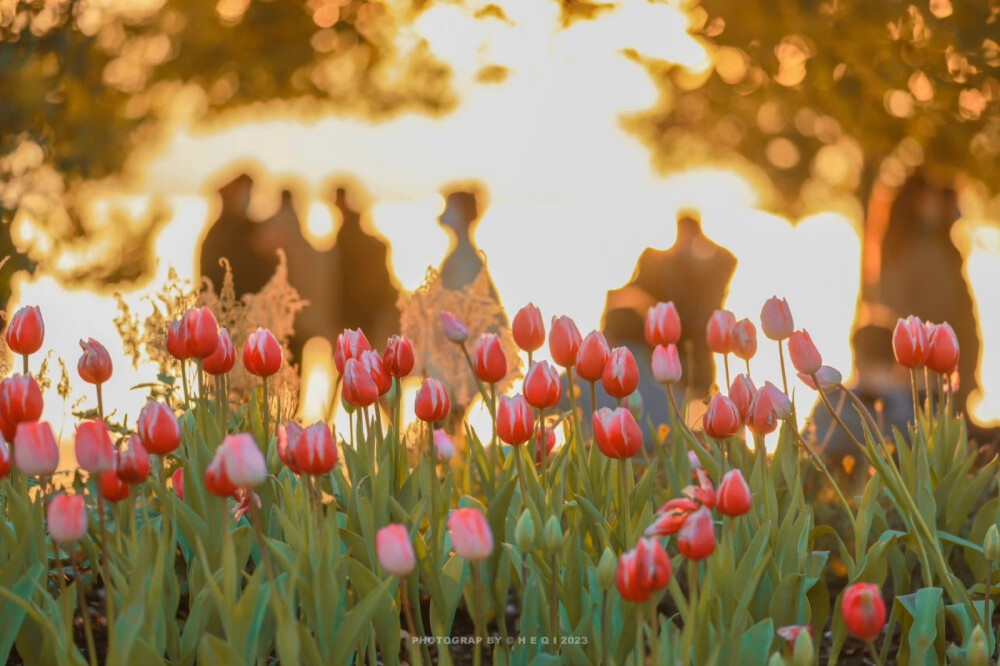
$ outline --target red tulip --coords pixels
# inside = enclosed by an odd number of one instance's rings
[[[693,476],[697,478],[699,482],[698,486],[692,485],[686,486],[682,491],[685,496],[698,502],[698,503],[711,509],[715,507],[717,499],[715,489],[711,481],[704,470],[700,467],[693,470]]]
[[[791,646],[795,645],[799,635],[803,630],[807,631],[811,637],[815,637],[815,630],[809,625],[787,625],[777,629],[776,633],[783,639],[788,642]]]
[[[447,416],[451,409],[450,399],[447,391],[442,383],[438,379],[428,378],[424,382],[418,392],[415,402],[415,415],[424,422],[432,423],[442,420]]]
[[[206,489],[213,495],[221,497],[230,497],[234,495],[237,490],[237,486],[229,479],[220,456],[217,454],[206,468],[204,480]]]
[[[493,334],[483,334],[477,342],[475,350],[475,371],[478,378],[488,384],[497,383],[507,375],[507,360],[499,338]]]
[[[741,373],[734,378],[728,392],[728,397],[736,406],[744,422],[749,418],[751,402],[757,390],[752,381],[747,375]]]
[[[509,445],[516,446],[523,444],[530,439],[534,431],[535,423],[530,405],[522,395],[518,394],[512,397],[502,396],[497,409],[497,433],[500,440]]]
[[[378,398],[378,388],[364,364],[359,359],[349,358],[346,363],[343,375],[343,397],[351,406],[363,408],[375,403]]]
[[[440,318],[442,326],[446,339],[454,343],[459,344],[463,343],[468,337],[469,332],[467,327],[454,315],[450,312],[445,310],[440,313]]]
[[[7,477],[11,471],[12,463],[9,447],[3,439],[0,439],[0,479]]]
[[[544,448],[540,445],[536,444],[536,449],[535,462],[536,466],[540,466],[542,464],[543,456],[543,450],[546,458],[550,457],[556,443],[556,436],[554,430],[548,427],[544,427],[543,430],[542,440],[544,441]]]
[[[167,329],[167,339],[166,344],[168,353],[176,359],[182,361],[186,360],[190,357],[187,351],[187,347],[185,335],[185,329],[181,320],[174,320],[169,323]]]
[[[184,472],[183,468],[178,468],[171,476],[172,486],[174,492],[179,499],[183,501],[184,497]]]
[[[665,384],[670,384],[678,382],[682,376],[682,369],[676,346],[672,344],[665,346],[658,344],[653,351],[651,366],[654,378],[657,382]]]
[[[59,461],[59,451],[51,425],[47,422],[23,422],[18,425],[14,441],[14,459],[16,467],[25,475],[38,477],[50,475],[56,471]]]
[[[599,331],[593,330],[582,341],[577,352],[575,363],[576,372],[584,381],[595,382],[600,380],[603,374],[604,368],[611,353],[610,348],[604,335]]]
[[[635,547],[621,555],[616,574],[616,586],[622,598],[633,603],[642,603],[648,601],[652,593],[664,589],[670,582],[672,575],[671,563],[662,545],[656,540],[641,537]]]
[[[359,360],[371,378],[376,387],[379,396],[384,395],[392,389],[392,376],[386,371],[381,357],[374,351],[366,350],[361,353]]]
[[[538,349],[544,344],[545,338],[544,324],[540,310],[533,304],[529,303],[517,312],[512,323],[512,331],[515,342],[519,348],[529,353]]]
[[[451,437],[442,429],[438,428],[433,430],[433,440],[434,448],[438,455],[438,460],[449,461],[454,457],[455,451],[455,444]]]
[[[54,543],[72,543],[80,540],[87,534],[88,524],[88,517],[83,495],[77,494],[72,495],[62,492],[52,498],[47,510],[47,523],[49,533]]]
[[[602,376],[602,385],[605,391],[614,398],[623,399],[635,391],[639,382],[638,366],[630,350],[626,347],[618,347],[613,349],[605,365]]]
[[[388,373],[395,377],[404,377],[410,374],[413,368],[415,360],[412,345],[406,337],[394,335],[387,342],[385,351],[382,358],[383,366]]]
[[[75,452],[78,466],[90,474],[95,475],[114,468],[114,448],[107,427],[102,419],[86,420],[77,427],[75,439]]]
[[[681,320],[673,302],[660,302],[649,308],[646,315],[644,333],[648,344],[652,347],[659,345],[667,346],[675,343],[679,340],[681,333]]]
[[[912,315],[905,320],[899,319],[894,330],[892,340],[893,350],[897,361],[905,367],[913,369],[923,365],[929,352],[927,331],[922,320]]]
[[[959,358],[959,340],[949,323],[945,322],[935,326],[929,337],[929,352],[926,359],[926,366],[933,371],[943,374],[947,374],[957,369]]]
[[[803,330],[793,332],[788,341],[788,349],[793,365],[799,373],[810,375],[816,372],[822,365],[822,358],[807,331]]]
[[[630,458],[638,454],[642,446],[643,439],[641,430],[630,411],[623,407],[613,409],[607,408],[598,409],[592,416],[592,421],[596,442],[601,452],[606,456],[613,459],[623,459]]]
[[[234,497],[237,501],[232,511],[234,516],[234,520],[238,521],[255,507],[259,510],[262,506],[262,502],[260,497],[254,491],[243,489],[238,489],[234,495]]]
[[[39,306],[26,306],[21,308],[13,315],[7,328],[5,337],[7,345],[14,353],[26,356],[35,353],[41,348],[44,338],[44,323]]]
[[[707,410],[703,417],[703,427],[705,432],[715,439],[724,439],[737,433],[741,425],[741,417],[738,409],[733,401],[720,393],[716,393],[711,399]]]
[[[458,555],[472,562],[480,562],[488,558],[492,553],[494,544],[492,532],[482,511],[476,508],[462,508],[454,511],[448,518],[448,528],[454,549]]]
[[[189,358],[204,359],[210,356],[215,350],[219,343],[219,329],[217,321],[211,310],[206,307],[188,309],[182,319],[182,326],[184,330],[185,350]]]
[[[267,478],[268,473],[266,461],[263,454],[252,435],[244,433],[227,436],[222,444],[216,451],[215,457],[221,459],[221,467],[227,479],[238,488],[249,489],[261,485]],[[301,459],[296,455],[296,461],[301,464]]]
[[[849,631],[858,639],[867,642],[873,641],[881,632],[886,620],[886,608],[878,586],[871,583],[856,583],[847,587],[844,592],[841,603],[842,616]]]
[[[286,465],[290,471],[297,475],[302,473],[294,457],[294,451],[303,433],[303,428],[299,424],[292,422],[288,422],[278,427],[277,440],[277,452],[281,461]]]
[[[644,534],[648,537],[661,537],[674,534],[680,530],[688,516],[701,506],[691,498],[684,497],[671,499],[657,510],[655,522],[646,529]]]
[[[555,406],[559,402],[562,392],[562,386],[560,378],[556,369],[546,361],[533,362],[525,378],[523,385],[523,393],[526,400],[534,407],[538,409],[546,409]]]
[[[792,403],[788,396],[780,389],[769,381],[766,381],[761,390],[767,393],[777,418],[783,420],[790,418],[792,414]]]
[[[777,428],[778,420],[768,393],[760,388],[755,394],[750,407],[746,424],[755,435],[763,436],[772,432]]]
[[[78,362],[78,374],[86,382],[93,384],[103,384],[111,377],[113,368],[110,356],[106,348],[100,343],[91,337],[86,341],[80,340],[80,346],[84,350]]]
[[[134,435],[129,438],[129,444],[127,449],[119,450],[117,456],[116,471],[120,480],[131,485],[141,484],[146,480],[150,472],[151,466],[148,453],[138,436]]]
[[[318,422],[304,429],[291,451],[297,467],[304,473],[315,475],[325,474],[333,470],[338,460],[338,454],[330,428],[324,423]]]
[[[748,361],[755,355],[757,348],[757,343],[756,330],[752,322],[748,319],[742,319],[734,325],[730,332],[730,343],[731,351],[738,357],[743,360]]]
[[[14,374],[0,382],[0,414],[10,429],[15,431],[18,423],[36,421],[41,417],[43,405],[42,395],[36,380],[30,375]],[[10,431],[5,431],[5,438]]]
[[[243,362],[248,372],[256,376],[267,377],[274,375],[280,369],[282,362],[282,352],[280,344],[269,329],[258,328],[248,336],[243,351]]]
[[[137,430],[143,445],[149,453],[163,456],[175,451],[181,443],[181,429],[172,409],[165,404],[150,399],[140,412],[137,422]]]
[[[224,375],[231,371],[235,364],[236,358],[236,354],[234,346],[229,333],[225,327],[219,329],[219,342],[214,352],[203,361],[203,368],[206,373],[213,376]]]
[[[101,473],[99,479],[99,491],[102,498],[107,501],[116,503],[128,498],[130,494],[130,489],[129,485],[121,480],[118,475],[116,470],[112,468]]]
[[[761,323],[761,328],[765,336],[772,340],[778,341],[786,339],[794,332],[794,323],[790,308],[786,300],[774,296],[765,302],[760,315]]]
[[[416,567],[416,555],[407,528],[400,524],[391,524],[378,530],[376,537],[376,551],[379,562],[386,573],[399,577],[404,577],[410,574]]]
[[[819,388],[824,392],[832,391],[840,385],[842,380],[842,374],[837,370],[829,366],[822,366],[815,372],[816,378],[819,383]],[[816,391],[817,386],[812,377],[799,372],[798,377],[809,387]]]
[[[706,336],[708,347],[715,353],[726,354],[732,351],[730,338],[732,330],[736,323],[735,315],[727,310],[715,310],[709,320],[707,325]]]
[[[343,375],[346,365],[347,360],[354,358],[359,358],[362,351],[371,350],[371,346],[361,329],[345,329],[342,333],[338,335],[334,357],[335,365],[339,374]]]
[[[687,559],[699,561],[705,559],[715,551],[716,541],[714,527],[709,509],[705,507],[701,507],[688,516],[678,533],[677,538],[678,549]]]
[[[722,514],[733,517],[743,515],[749,512],[753,503],[750,489],[739,469],[732,469],[724,475],[717,491],[717,500],[716,507]]]
[[[3,400],[3,385],[0,381],[0,434],[3,440],[8,442],[12,442],[16,433],[17,423],[7,420],[4,415]]]
[[[581,336],[576,324],[572,319],[566,316],[554,317],[550,327],[549,340],[549,348],[553,361],[558,365],[564,368],[569,368],[576,363],[578,351],[582,342]]]

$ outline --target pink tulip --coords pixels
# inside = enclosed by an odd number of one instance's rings
[[[419,419],[428,423],[432,423],[443,420],[450,413],[451,407],[449,395],[443,384],[438,379],[428,378],[424,382],[417,394],[415,402],[415,414]]]
[[[560,317],[554,317],[550,326],[549,341],[550,353],[554,362],[565,369],[575,365],[582,340],[579,330],[573,320],[565,315]]]
[[[226,328],[219,328],[219,342],[214,352],[203,361],[203,369],[207,374],[215,376],[227,374],[235,366],[236,354],[234,346],[229,333]]]
[[[621,399],[626,397],[635,391],[638,386],[639,378],[638,366],[630,350],[624,346],[613,349],[605,365],[601,380],[604,390],[613,397]]]
[[[445,336],[449,341],[457,344],[461,344],[468,338],[469,332],[467,327],[454,315],[450,312],[445,310],[440,313],[441,323]]]
[[[523,394],[528,403],[537,409],[545,409],[553,407],[559,402],[562,392],[562,385],[558,372],[552,365],[545,361],[533,362],[524,380],[523,387]]]
[[[665,384],[671,384],[680,381],[682,374],[682,369],[676,346],[674,344],[670,344],[665,347],[662,345],[657,345],[653,352],[651,365],[654,378],[657,382]]]
[[[480,562],[488,558],[492,553],[494,544],[492,532],[482,511],[476,508],[462,508],[454,511],[448,518],[448,528],[454,549],[458,555],[472,562]]]
[[[788,346],[789,352],[793,365],[799,373],[810,375],[816,372],[822,365],[822,358],[807,331],[803,330],[793,332],[789,339]]]
[[[774,296],[765,302],[760,315],[761,323],[761,328],[765,336],[772,340],[778,341],[786,339],[794,332],[794,323],[790,308],[786,300]]]
[[[399,577],[404,577],[410,574],[416,567],[416,555],[406,527],[400,524],[391,524],[378,530],[376,537],[376,553],[382,567],[388,574]]]
[[[17,430],[14,440],[14,458],[16,467],[25,475],[38,477],[51,475],[58,468],[59,458],[59,451],[51,425],[47,422],[22,422],[17,426]]]
[[[114,468],[114,448],[105,423],[99,419],[85,421],[77,427],[75,439],[75,453],[79,467],[83,469],[93,476]]]
[[[527,352],[534,352],[544,344],[545,338],[544,324],[540,310],[530,302],[516,313],[511,326],[514,339],[519,348]]]
[[[87,535],[88,517],[83,495],[75,494],[59,493],[51,500],[47,509],[47,524],[49,533],[53,541],[57,543],[71,543],[79,541]]]

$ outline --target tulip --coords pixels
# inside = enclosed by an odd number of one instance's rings
[[[747,375],[741,373],[734,378],[730,386],[728,393],[728,397],[736,406],[744,422],[749,418],[751,402],[757,390],[752,381]]]
[[[576,363],[577,355],[582,343],[582,338],[575,322],[567,316],[561,316],[552,320],[549,336],[549,348],[553,361],[558,365],[564,368],[569,368]]]
[[[12,442],[16,433],[17,423],[7,420],[4,415],[3,402],[3,385],[0,381],[0,433],[2,441]]]
[[[172,409],[165,404],[150,399],[140,412],[137,423],[137,430],[143,445],[149,453],[163,456],[173,452],[178,448],[181,440],[181,429]]]
[[[557,405],[562,395],[562,384],[557,370],[545,360],[541,362],[533,362],[524,380],[523,387],[523,394],[528,403],[537,409],[546,409]],[[550,336],[550,347],[552,342],[555,328]]]
[[[720,513],[732,517],[740,516],[749,512],[752,507],[752,497],[750,489],[739,469],[732,469],[724,475],[717,491],[717,500],[716,507]]]
[[[134,435],[129,438],[129,444],[127,449],[119,450],[117,456],[116,471],[120,480],[131,485],[141,484],[146,480],[150,472],[151,465],[148,453],[138,436]]]
[[[100,343],[92,338],[86,341],[80,340],[80,346],[84,350],[78,362],[78,372],[81,378],[86,382],[97,385],[103,384],[111,378],[113,368],[110,356],[106,348]]]
[[[12,317],[6,331],[5,338],[8,347],[15,353],[26,357],[38,351],[43,344],[45,327],[39,306],[26,306],[19,309]]]
[[[703,417],[703,427],[706,433],[715,439],[724,439],[738,433],[741,423],[741,419],[739,411],[733,401],[720,393],[716,393],[711,399],[707,410]]]
[[[234,496],[237,501],[233,509],[234,520],[238,521],[249,512],[254,506],[259,510],[262,506],[262,502],[258,494],[252,491],[244,489],[238,489]]]
[[[204,479],[206,488],[211,494],[221,497],[232,497],[237,490],[237,487],[229,478],[223,465],[221,456],[218,456],[218,450],[216,455],[207,467],[205,473]]]
[[[277,436],[277,451],[279,458],[294,474],[298,475],[302,472],[295,460],[293,452],[303,434],[303,429],[299,424],[292,422],[288,422],[283,425],[279,426]]]
[[[433,430],[433,438],[434,448],[437,452],[439,460],[449,461],[454,457],[455,451],[455,445],[453,439],[441,428]]]
[[[792,417],[792,403],[788,396],[776,386],[767,380],[761,390],[766,392],[770,400],[774,412],[778,419],[784,420]]]
[[[0,437],[0,479],[6,478],[10,474],[12,463],[9,447],[4,440]]]
[[[47,520],[48,530],[53,542],[67,544],[81,540],[87,534],[88,522],[88,517],[83,495],[77,494],[72,495],[62,492],[53,497],[47,509]]]
[[[217,321],[211,310],[207,307],[198,307],[187,310],[182,319],[182,325],[184,332],[185,348],[189,358],[204,359],[211,355],[217,347],[219,342],[219,329]]]
[[[384,395],[392,388],[392,376],[386,371],[381,358],[376,351],[366,350],[361,353],[358,359],[368,373],[375,385],[379,396]]]
[[[448,528],[454,549],[457,554],[471,562],[482,562],[492,554],[494,544],[492,532],[482,511],[476,508],[462,508],[454,511],[448,518]]]
[[[841,373],[836,369],[829,366],[822,366],[816,371],[815,375],[819,388],[824,392],[829,392],[840,386],[842,379]],[[804,373],[799,373],[800,380],[813,390],[817,390],[817,385],[812,376],[805,375]]]
[[[630,350],[624,346],[613,349],[605,365],[601,379],[604,390],[610,395],[620,400],[631,394],[637,388],[639,380],[638,366]]]
[[[359,359],[349,358],[346,363],[343,375],[343,397],[351,406],[363,408],[375,403],[379,397],[378,388],[364,364]]]
[[[601,408],[593,414],[592,421],[596,442],[601,452],[609,458],[622,460],[633,457],[638,454],[642,446],[643,439],[641,430],[631,413],[627,409],[620,407],[615,409]]]
[[[228,330],[224,327],[219,329],[219,341],[215,351],[203,361],[203,369],[208,374],[214,376],[224,375],[231,371],[235,364],[236,358],[236,352]],[[244,362],[246,362],[246,349],[244,352]]]
[[[593,330],[581,341],[575,360],[575,368],[578,375],[584,380],[592,383],[600,380],[603,374],[604,368],[611,353],[610,348],[605,337],[600,331]]]
[[[382,359],[385,370],[393,377],[405,377],[412,371],[415,361],[412,345],[405,336],[394,335],[388,339]]]
[[[96,419],[84,421],[76,428],[75,445],[76,458],[79,466],[90,474],[95,475],[114,468],[114,448],[107,428],[103,420]]]
[[[736,319],[732,312],[725,310],[715,310],[709,320],[707,326],[706,335],[706,339],[708,346],[712,352],[722,354],[727,354],[732,351],[731,344],[731,333],[736,324]]]
[[[171,476],[172,486],[175,493],[178,498],[183,501],[184,497],[184,472],[183,468],[178,468]]]
[[[765,302],[760,315],[761,328],[765,336],[774,341],[779,341],[789,338],[794,330],[793,318],[788,303],[784,298],[780,299],[776,296],[773,296]]]
[[[706,473],[703,469],[699,468],[694,470],[693,475],[699,480],[699,486],[690,485],[684,488],[682,492],[687,497],[696,501],[701,505],[705,506],[711,509],[715,507],[717,499],[715,489]]]
[[[418,392],[415,402],[415,413],[418,418],[428,423],[433,423],[444,419],[452,409],[448,393],[443,384],[438,379],[428,378],[424,382]]]
[[[15,374],[0,382],[0,414],[7,425],[8,429],[16,432],[17,424],[24,422],[37,421],[41,416],[43,405],[41,391],[35,379],[30,375]]]
[[[280,344],[272,333],[268,329],[258,328],[249,335],[243,349],[243,363],[248,372],[256,376],[267,377],[274,375],[280,369],[282,362],[282,352]]]
[[[892,338],[893,352],[898,363],[908,368],[913,369],[923,365],[929,352],[927,331],[923,322],[917,317],[912,315],[906,319],[898,319]]]
[[[777,428],[778,420],[769,396],[768,392],[761,389],[756,392],[750,407],[747,421],[747,425],[754,434],[759,436],[763,436],[772,432]]]
[[[536,533],[530,510],[524,509],[515,526],[514,542],[523,553],[527,553],[533,549],[535,543]]]
[[[186,360],[190,357],[187,351],[187,347],[185,335],[185,330],[181,320],[175,320],[168,323],[166,344],[168,353],[176,359],[182,361]]]
[[[715,534],[711,514],[708,508],[702,507],[690,514],[679,531],[677,537],[678,548],[684,557],[690,560],[700,561],[708,557],[714,552],[716,544]]]
[[[536,351],[544,344],[545,338],[544,324],[540,310],[530,302],[516,313],[511,326],[514,339],[519,348],[529,353]]]
[[[806,631],[811,636],[815,635],[814,629],[809,625],[789,625],[778,628],[776,632],[779,636],[790,644],[794,646],[797,640],[799,635],[802,631]]]
[[[731,351],[738,357],[745,361],[749,361],[755,355],[757,348],[757,343],[756,330],[753,324],[750,320],[745,318],[736,323],[730,331],[730,341]]]
[[[99,490],[101,499],[116,503],[124,500],[128,498],[130,494],[130,489],[129,485],[121,480],[118,475],[116,470],[112,468],[101,473],[99,479]]]
[[[522,395],[518,394],[512,397],[502,396],[497,411],[497,433],[501,441],[512,446],[520,446],[529,440],[534,432],[535,422],[530,405]]]
[[[544,448],[540,445],[536,445],[536,458],[535,462],[537,466],[542,465],[543,459],[551,455],[556,443],[556,436],[554,431],[552,428],[544,427],[543,430],[542,440],[544,443]]]
[[[949,323],[945,322],[934,327],[929,337],[929,351],[925,363],[930,370],[943,374],[947,374],[957,369],[959,358],[959,342],[955,333]]]
[[[51,425],[47,422],[23,422],[18,425],[14,441],[14,461],[17,469],[27,476],[34,476],[38,477],[50,475],[56,471],[59,461],[59,451]]]
[[[670,560],[661,544],[655,540],[641,537],[635,547],[621,555],[616,574],[616,586],[622,598],[633,603],[642,603],[648,601],[652,593],[663,589],[671,582],[672,570]]]
[[[245,433],[228,436],[216,452],[216,457],[221,458],[221,466],[230,482],[238,488],[253,488],[262,484],[266,480],[268,472],[266,460],[252,435]],[[296,455],[296,462],[301,465],[302,458]]]
[[[810,375],[816,372],[822,365],[822,358],[807,331],[803,330],[793,332],[788,341],[788,349],[793,365],[799,373]]]
[[[468,338],[469,330],[457,317],[447,310],[443,310],[440,314],[440,318],[445,337],[451,342],[458,344],[462,343]]]
[[[325,423],[317,422],[303,430],[295,445],[290,449],[296,465],[305,474],[320,475],[328,473],[333,470],[337,463],[338,455],[330,428]]]
[[[685,497],[671,499],[657,510],[655,522],[646,529],[644,533],[646,537],[660,537],[667,536],[677,533],[681,528],[689,515],[698,509],[700,505],[691,498]]]
[[[879,589],[874,583],[856,583],[847,587],[844,592],[841,603],[841,610],[844,621],[849,631],[857,638],[865,642],[871,642],[880,634],[886,620],[886,608]]]
[[[334,357],[335,365],[339,374],[343,375],[345,370],[346,362],[353,358],[359,358],[362,351],[371,350],[371,346],[361,329],[345,329],[342,333],[338,335]]]
[[[675,344],[669,344],[665,347],[659,343],[655,348],[653,352],[651,365],[654,378],[657,382],[665,384],[670,384],[678,382],[682,376],[682,369],[678,353]]]
[[[488,384],[495,384],[504,378],[507,372],[507,360],[499,338],[493,334],[483,334],[477,342],[475,350],[475,363],[474,367],[476,376],[482,381]]]
[[[660,302],[648,309],[645,321],[644,333],[648,344],[652,347],[659,345],[665,346],[677,343],[681,335],[681,323],[679,315],[673,302]]]
[[[410,574],[416,568],[416,555],[407,528],[400,524],[391,524],[378,530],[376,537],[376,551],[379,562],[386,573],[402,578]]]

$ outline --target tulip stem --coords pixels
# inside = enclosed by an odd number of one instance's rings
[[[96,666],[98,664],[94,639],[84,593],[82,578],[77,561],[75,548],[71,545],[69,550],[77,591],[79,609],[83,619],[90,666]]]
[[[474,582],[475,621],[477,637],[474,654],[474,666],[481,666],[482,662],[482,649],[486,639],[485,616],[482,597],[483,596],[480,563],[476,562],[472,563]]]
[[[522,497],[522,502],[526,508],[528,506],[529,498],[528,491],[525,479],[522,459],[521,446],[518,446],[513,448],[512,454],[515,460],[517,474],[521,489]]]
[[[547,487],[547,453],[546,438],[544,426],[544,409],[539,408],[538,413],[538,437],[536,441],[536,451],[541,463],[541,483],[544,491]]]
[[[910,368],[911,388],[914,413],[914,425],[916,426],[918,422],[920,409],[919,406],[919,401],[917,383],[917,373],[915,368]]]
[[[394,465],[393,474],[393,490],[395,491],[402,486],[402,478],[407,468],[407,450],[402,430],[402,420],[401,409],[402,403],[401,382],[399,377],[393,377],[394,385],[395,383],[393,410],[393,429],[396,439],[396,444],[393,448]]]
[[[751,374],[750,369],[749,359],[745,359],[747,373],[747,377],[750,378]]]
[[[102,384],[97,382],[96,387],[97,402],[98,408],[98,413],[99,417],[102,422],[104,421],[104,409],[103,405]]]
[[[628,458],[623,458],[619,460],[620,480],[619,522],[620,523],[622,546],[622,552],[628,551],[629,535],[629,520],[627,507],[628,501],[627,470]]]
[[[875,649],[873,641],[866,641],[866,648],[869,655],[875,664],[880,664],[880,659],[878,654]]]
[[[560,634],[559,619],[559,612],[558,575],[559,567],[556,556],[554,553],[550,557],[550,572],[551,576],[550,581],[550,602],[549,606],[550,618],[550,631],[552,635],[552,640],[553,654],[559,655],[559,638]]]
[[[496,387],[495,383],[490,383],[490,408],[492,424],[491,445],[491,454],[492,458],[491,471],[491,482],[495,489],[496,473],[499,461],[499,456],[497,434],[496,403]]]
[[[649,603],[649,607],[651,619],[651,626],[650,649],[652,660],[652,664],[660,664],[659,653],[659,627],[657,606],[655,600],[650,599]]]
[[[690,660],[693,649],[695,626],[695,615],[697,614],[698,580],[698,561],[691,559],[687,559],[687,577],[689,597],[688,610],[688,616],[684,618],[684,629],[685,639],[683,643],[687,652],[681,660]]]
[[[412,666],[422,666],[422,662],[420,650],[415,646],[417,634],[413,617],[408,598],[408,588],[405,577],[400,579],[400,598],[410,637],[410,642],[409,653]],[[423,641],[421,641],[421,646],[423,649]]]
[[[30,374],[29,365],[29,354],[23,354],[23,373],[26,377]]]
[[[475,380],[480,394],[484,402],[486,402],[492,414],[492,405],[489,401],[489,396],[483,383],[476,373],[476,366],[472,359],[464,342],[464,341],[459,345]]]
[[[983,629],[988,639],[991,635],[991,617],[990,606],[992,594],[991,587],[992,583],[991,579],[993,563],[989,558],[986,558],[986,568],[984,594],[984,605],[982,617],[982,621]]]
[[[590,393],[591,411],[592,415],[596,412],[597,408],[596,399],[596,384],[594,381],[590,381]]]
[[[267,377],[262,377],[262,414],[264,429],[264,447],[265,451],[269,448],[270,434],[270,416],[269,403],[268,384]]]
[[[104,580],[107,622],[108,624],[109,644],[113,635],[114,619],[113,594],[111,578],[109,574],[108,557],[107,532],[106,526],[104,500],[98,488],[97,499],[97,504],[99,519],[101,542],[101,575]]]
[[[433,425],[428,422],[428,440],[427,451],[430,474],[430,525],[432,544],[431,550],[434,555],[435,566],[442,566],[438,533],[439,512],[438,505],[438,481],[436,461],[436,453],[433,435]]]
[[[190,401],[186,368],[186,360],[179,360],[181,371],[182,387],[184,398],[184,408],[187,409]]]
[[[215,388],[216,410],[216,416],[221,434],[225,437],[227,428],[224,406],[224,396],[225,392],[224,383],[224,375],[216,375],[214,378]]]
[[[723,355],[725,371],[726,380],[727,392],[731,386],[730,373],[728,359],[728,353],[724,353]]]
[[[783,389],[786,395],[789,396],[787,378],[784,359],[783,342],[780,338],[777,342],[779,349],[779,355],[782,379],[783,383]]]
[[[52,545],[53,553],[55,561],[55,567],[57,580],[60,590],[60,596],[65,595],[66,591],[65,579],[59,548],[59,544],[53,540]]]
[[[609,656],[610,651],[608,631],[607,603],[608,597],[608,593],[605,589],[601,596],[601,641],[602,659],[601,664],[611,664]]]
[[[644,622],[643,605],[640,603],[635,604],[636,614],[636,628],[634,650],[634,661],[637,666],[642,666],[644,662],[643,629]]]

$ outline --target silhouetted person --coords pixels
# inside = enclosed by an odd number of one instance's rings
[[[249,219],[248,210],[253,184],[252,178],[244,173],[218,190],[222,200],[222,207],[219,217],[210,227],[201,245],[199,263],[201,276],[210,279],[217,293],[222,288],[225,270],[219,263],[220,258],[227,258],[232,269],[236,298],[246,293],[259,291],[271,276],[274,271],[262,266],[255,250],[253,237],[257,230],[255,224]]]
[[[450,232],[452,239],[452,246],[441,266],[441,278],[443,286],[450,290],[459,290],[473,283],[484,266],[479,250],[474,241],[474,230],[480,219],[480,215],[476,193],[469,191],[457,191],[447,194],[445,209],[439,219],[439,223]],[[490,292],[495,298],[497,293],[490,279]]]

